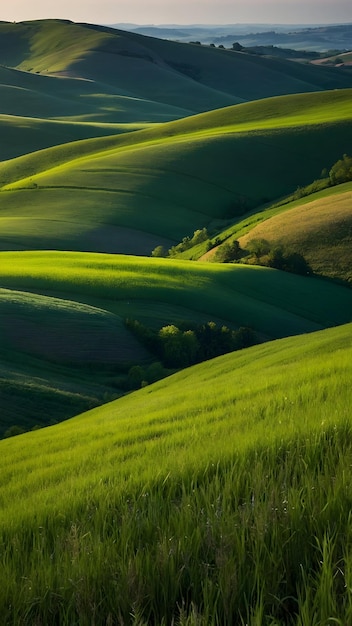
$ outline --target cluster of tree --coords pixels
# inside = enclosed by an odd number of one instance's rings
[[[138,321],[129,319],[125,322],[128,329],[160,360],[164,367],[171,368],[180,368],[195,364],[257,343],[256,334],[251,329],[243,327],[237,330],[230,329],[226,326],[218,326],[212,321],[199,325],[191,325],[187,323],[182,323],[177,326],[173,324],[167,325],[156,331],[146,327]],[[148,380],[145,376],[143,380]]]
[[[312,274],[312,270],[304,256],[296,252],[290,251],[281,244],[270,244],[266,239],[253,239],[248,242],[246,249],[250,254],[254,256],[258,264],[293,273],[304,275],[308,275]]]
[[[298,187],[296,191],[289,197],[285,199],[284,203],[293,200],[299,199],[326,188],[332,186],[352,180],[352,157],[344,153],[343,157],[333,164],[329,171],[325,168],[321,174],[321,178],[314,181],[305,187]],[[189,249],[200,243],[208,241],[208,250],[221,244],[222,240],[218,237],[213,241],[210,238],[206,227],[201,229],[195,230],[192,237],[187,236],[183,238],[181,242],[167,250],[161,245],[157,246],[150,254],[154,257],[172,257]],[[280,269],[284,269],[297,273],[310,273],[310,269],[308,265],[305,267],[302,261],[303,257],[297,253],[290,253],[281,246],[277,246],[271,251],[269,257],[264,264],[275,263],[281,265]],[[220,262],[230,262],[242,258],[243,252],[240,248],[238,242],[225,243],[218,250],[216,256],[216,260]],[[235,205],[229,207],[227,217],[233,217],[241,214],[249,210],[249,206],[247,202],[246,198],[240,198]],[[262,203],[267,202],[267,198],[262,198]],[[269,253],[269,252],[263,252],[260,257]],[[271,265],[273,268],[277,265]],[[293,267],[297,269],[288,269]]]
[[[329,172],[329,178],[332,185],[336,185],[342,183],[347,182],[352,180],[352,158],[345,153],[342,158],[337,161],[332,167]]]
[[[154,249],[151,254],[154,257],[159,257],[175,256],[179,253],[183,252],[189,249],[198,244],[208,240],[209,236],[208,232],[206,228],[195,230],[192,237],[187,236],[183,238],[181,242],[175,246],[172,246],[167,252],[164,246],[159,245]]]
[[[235,261],[239,259],[243,256],[244,252],[241,248],[239,242],[236,240],[232,240],[234,241],[224,243],[219,246],[215,254],[215,261],[223,263],[227,263]]]

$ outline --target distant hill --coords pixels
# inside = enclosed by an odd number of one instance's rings
[[[3,138],[0,148],[0,159],[7,159],[62,143],[131,131],[152,124],[183,118],[197,113],[271,96],[351,87],[352,78],[336,67],[312,67],[287,61],[283,58],[266,58],[202,46],[177,43],[97,25],[77,24],[62,20],[40,20],[31,22],[15,23],[0,22],[0,126]]]
[[[320,65],[350,68],[352,65],[352,52],[342,52],[337,54],[335,53],[329,56],[324,56],[318,60],[314,60],[314,64]]]
[[[253,59],[236,53],[230,54],[213,48],[177,43],[94,25],[78,24],[56,20],[17,23],[0,23],[0,64],[27,73],[20,78],[26,82],[21,87],[40,89],[55,98],[75,100],[75,110],[62,108],[61,117],[78,114],[78,102],[81,109],[81,114],[89,115],[89,110],[98,94],[96,105],[103,99],[115,113],[115,121],[138,121],[134,112],[133,120],[118,119],[119,108],[124,109],[122,98],[138,98],[147,106],[148,102],[165,106],[180,108],[185,112],[198,112],[220,107],[242,101],[287,93],[314,91],[321,89],[348,87],[348,78],[342,74],[326,68],[307,68],[277,60]],[[75,81],[37,80],[31,75],[38,74],[45,76],[68,77],[72,79],[81,79],[79,84]],[[103,91],[93,91],[91,81],[97,83]],[[79,86],[84,99],[79,99],[77,90]],[[148,121],[148,110],[143,121]]]
[[[209,25],[159,25],[155,25],[117,24],[112,26],[150,36],[176,40],[184,42],[196,39],[205,44],[216,44],[231,48],[233,42],[239,42],[245,46],[268,46],[273,45],[283,47],[290,47],[297,50],[313,50],[321,52],[332,50],[352,50],[352,24],[322,25],[297,25],[257,24]]]

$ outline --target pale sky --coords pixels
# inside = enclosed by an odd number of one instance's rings
[[[168,23],[187,24],[197,23],[201,24],[270,23],[292,23],[296,24],[323,23],[352,23],[352,0],[149,0],[55,0],[1,0],[0,21],[18,21],[51,18],[69,19],[75,21],[103,24],[130,22],[140,24],[164,24]]]

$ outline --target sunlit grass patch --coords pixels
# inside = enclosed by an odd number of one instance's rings
[[[348,149],[352,128],[348,105],[350,96],[349,90],[324,94],[276,98],[237,107],[231,107],[176,122],[156,125],[156,128],[71,143],[21,157],[1,164],[0,180],[3,184],[0,200],[2,218],[24,218],[36,220],[39,237],[31,237],[30,221],[17,233],[14,223],[8,222],[6,232],[0,243],[3,249],[16,247],[70,249],[109,252],[113,249],[108,237],[105,242],[100,230],[105,227],[128,228],[137,230],[134,246],[127,250],[117,237],[115,251],[149,255],[157,244],[169,247],[198,228],[213,227],[214,221],[234,219],[257,206],[294,192],[298,185],[305,185],[320,176],[322,169],[328,167]],[[69,237],[64,222],[72,223],[73,230],[77,232],[77,223],[84,223],[81,236]],[[55,244],[47,235],[46,224],[54,221],[57,225]]]
[[[351,327],[345,327],[259,346],[205,363],[59,426],[1,442],[2,510],[0,517],[3,554],[1,605],[7,619],[57,619],[64,625],[92,620],[92,610],[98,625],[110,619],[137,625],[137,615],[147,623],[171,623],[172,619],[186,620],[197,614],[202,623],[227,624],[250,621],[258,614],[282,624],[302,625],[333,616],[347,623],[351,608],[346,586],[350,566],[349,535],[351,434],[350,415]]]
[[[139,319],[137,311],[141,301],[154,302],[162,302],[183,307],[229,321],[236,326],[248,326],[269,337],[274,337],[316,330],[322,327],[350,321],[352,294],[343,288],[310,278],[292,275],[269,269],[237,265],[203,264],[165,259],[150,259],[130,256],[56,252],[3,252],[1,256],[0,274],[3,285],[11,288],[45,292],[50,294],[61,293],[72,294],[73,299],[93,300],[96,305],[109,310],[109,305],[118,313],[118,301],[130,303],[131,316]]]

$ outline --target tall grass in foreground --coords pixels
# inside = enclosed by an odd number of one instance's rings
[[[2,624],[56,624],[60,625],[147,624],[291,624],[306,626],[338,623],[344,626],[352,622],[352,558],[351,491],[352,429],[349,423],[322,432],[250,451],[175,479],[152,481],[128,494],[121,494],[118,489],[102,490],[102,498],[88,499],[60,516],[49,516],[39,525],[35,525],[35,510],[31,521],[26,520],[20,529],[3,531],[1,539],[2,562],[0,598]]]
[[[352,623],[352,421],[349,414],[351,403],[351,325],[311,335],[267,344],[204,363],[111,404],[53,428],[1,442],[0,583],[0,611],[3,625],[112,626],[162,625],[317,626]]]

